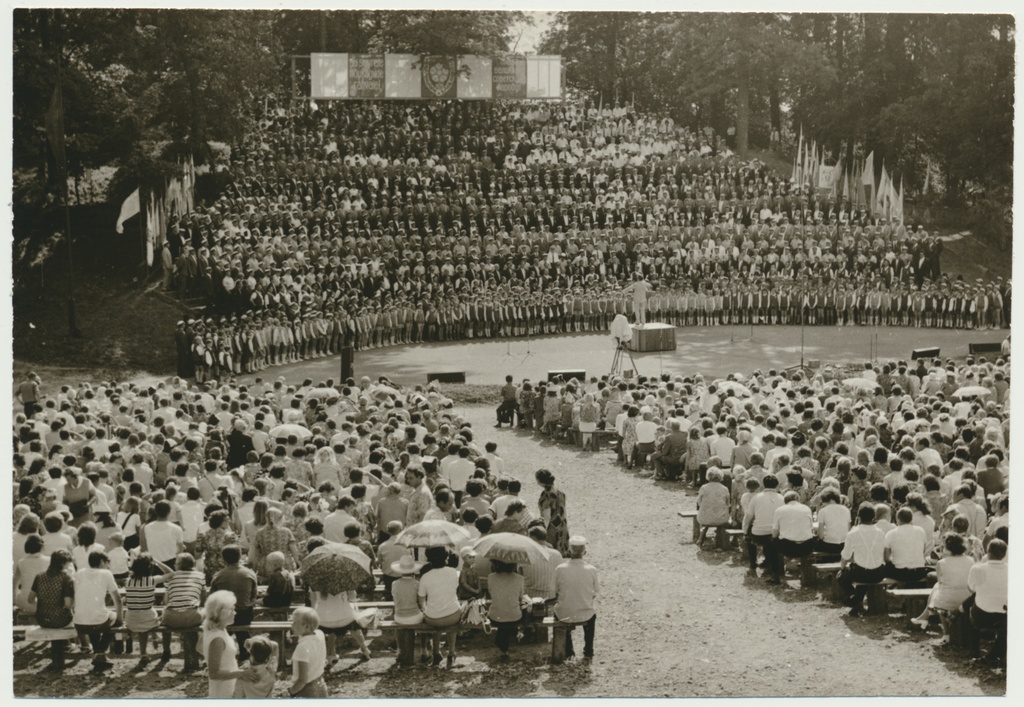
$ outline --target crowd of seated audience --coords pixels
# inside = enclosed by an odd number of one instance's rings
[[[125,628],[137,642],[141,666],[149,662],[150,632],[163,632],[161,662],[171,659],[172,638],[181,642],[185,673],[200,669],[197,627],[206,632],[225,628],[203,624],[203,597],[227,589],[235,599],[230,626],[247,627],[257,613],[282,621],[293,607],[308,601],[317,612],[331,666],[338,660],[338,637],[351,634],[365,659],[370,652],[358,625],[360,600],[374,599],[374,584],[336,595],[302,591],[302,560],[324,543],[351,543],[365,553],[383,582],[383,599],[391,602],[393,582],[407,574],[399,565],[412,550],[395,542],[402,530],[425,520],[444,519],[466,526],[470,538],[444,559],[460,569],[460,598],[485,597],[489,560],[475,557],[470,544],[491,530],[528,534],[549,549],[551,571],[531,574],[526,585],[532,597],[553,598],[553,571],[568,543],[564,495],[554,487],[554,476],[543,469],[536,475],[542,498],[533,513],[519,497],[523,484],[508,474],[494,442],[483,443],[434,386],[405,389],[367,378],[341,385],[275,382],[194,384],[177,379],[151,386],[128,384],[66,386],[15,417],[13,571],[17,615],[47,629],[75,626],[83,642],[89,639],[95,673],[110,669],[109,651],[133,651],[132,640],[112,642],[115,628]],[[55,640],[49,670],[64,669],[65,640]],[[418,609],[415,590],[409,606],[395,604],[396,621]],[[250,655],[245,630],[238,633],[238,659]],[[158,612],[157,587],[165,587],[164,601]]]
[[[602,433],[613,439],[620,464],[656,480],[679,482],[697,490],[697,519],[702,529],[698,544],[702,548],[709,529],[741,528],[745,533],[751,575],[762,568],[769,584],[782,583],[786,558],[831,557],[843,564],[839,579],[854,617],[860,613],[868,585],[888,579],[912,585],[937,581],[925,613],[914,620],[925,629],[933,618],[947,631],[951,616],[962,606],[976,626],[996,628],[996,645],[989,657],[1005,664],[1006,614],[1006,552],[1009,499],[1009,362],[1002,357],[990,362],[983,357],[959,363],[940,359],[869,364],[844,379],[771,370],[707,381],[702,375],[623,380],[611,375],[586,381],[506,382],[497,423],[513,422],[542,436],[566,437],[598,449],[593,440]]]

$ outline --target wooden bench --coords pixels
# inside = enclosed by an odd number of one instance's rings
[[[230,626],[226,629],[230,632],[246,632],[250,634],[258,634],[265,633],[270,634],[278,645],[279,651],[279,669],[284,669],[286,665],[284,651],[287,633],[291,628],[291,620],[287,621],[254,621],[250,624],[245,626]],[[37,626],[14,626],[13,631],[15,636],[21,635],[28,641],[74,640],[77,636],[75,629],[41,629]],[[147,633],[153,634],[162,633],[166,631],[179,634],[192,633],[200,633],[202,629],[197,627],[169,629],[164,627],[158,627]],[[132,635],[125,626],[119,625],[111,629],[112,635],[117,636]]]
[[[699,540],[700,532],[700,525],[697,519],[698,510],[688,510],[686,511],[677,511],[680,518],[692,520],[692,533],[691,540],[694,544]]]
[[[886,578],[877,583],[854,583],[853,587],[867,586],[867,592],[866,597],[867,603],[866,614],[871,615],[884,615],[888,613],[887,590],[897,583],[894,579]]]
[[[377,627],[382,631],[394,631],[398,648],[398,664],[403,667],[412,667],[415,662],[415,638],[418,633],[426,633],[432,635],[443,634],[447,636],[449,657],[453,657],[457,633],[462,627],[461,623],[446,627],[435,627],[423,623],[415,624],[401,624],[393,621],[379,621]]]
[[[811,564],[806,576],[802,576],[802,584],[808,588],[819,586],[823,577],[829,577],[831,582],[829,595],[834,600],[839,602],[842,598],[841,593],[835,580],[841,567],[841,562],[829,562],[827,563],[811,563]]]
[[[558,665],[564,662],[566,658],[566,642],[567,634],[575,628],[579,626],[583,626],[586,622],[562,622],[553,617],[545,617],[542,622],[543,626],[552,628],[553,632],[551,646],[551,655],[550,662],[554,665]]]
[[[914,617],[922,613],[926,605],[932,589],[927,587],[923,588],[908,588],[890,587],[885,591],[889,598],[903,602],[904,612],[909,616]]]

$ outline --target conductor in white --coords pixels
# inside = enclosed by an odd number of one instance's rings
[[[645,326],[646,318],[647,299],[650,293],[654,290],[653,286],[644,279],[642,273],[635,273],[635,281],[623,290],[624,294],[631,291],[633,295],[633,310],[636,324],[641,327]]]

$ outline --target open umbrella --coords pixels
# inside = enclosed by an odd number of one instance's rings
[[[304,585],[311,590],[327,594],[336,594],[343,591],[359,589],[372,581],[370,558],[356,546],[339,543],[329,542],[311,551],[301,563],[301,574]]]
[[[751,396],[752,392],[744,385],[735,381],[724,381],[716,385],[722,390],[737,396]]]
[[[300,439],[305,440],[312,436],[312,432],[304,426],[296,424],[282,424],[271,429],[269,434],[272,439],[285,438],[294,435]]]
[[[426,547],[453,546],[460,542],[471,539],[470,532],[463,527],[445,520],[435,519],[418,522],[403,530],[396,539],[396,543],[408,547]]]
[[[326,387],[322,388],[315,388],[308,391],[305,396],[306,398],[325,399],[333,397],[340,397],[340,393],[335,388]]]
[[[856,377],[843,380],[842,385],[847,388],[867,392],[873,392],[878,386],[878,382],[865,378]]]
[[[957,389],[953,395],[961,398],[975,397],[979,396],[983,397],[991,394],[990,390],[982,386],[967,386]]]
[[[514,533],[501,532],[483,536],[472,546],[479,556],[508,563],[521,564],[540,564],[547,561],[547,557],[543,550],[542,546],[527,536]]]

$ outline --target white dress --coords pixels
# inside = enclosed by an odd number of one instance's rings
[[[209,646],[217,638],[222,638],[224,643],[219,669],[223,672],[232,672],[238,670],[237,659],[237,645],[233,637],[224,629],[217,630],[204,630],[202,638],[203,655],[209,660]],[[208,679],[209,689],[208,698],[232,698],[235,690],[236,679],[222,680]]]

